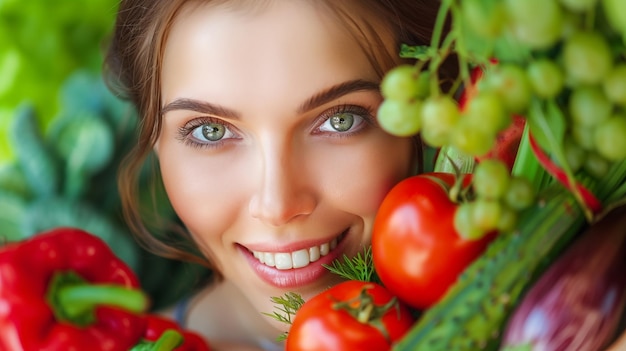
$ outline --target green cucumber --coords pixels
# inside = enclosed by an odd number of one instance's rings
[[[488,248],[485,253],[470,265],[439,303],[424,312],[420,319],[401,341],[392,347],[394,351],[415,351],[492,350],[497,349],[505,323],[526,289],[560,253],[580,231],[586,224],[582,210],[572,195],[561,184],[553,183],[542,192],[533,208],[526,210],[520,219],[518,230],[510,233],[501,233]],[[626,162],[623,162],[612,170],[612,175],[592,188],[604,200],[625,182],[626,174]]]

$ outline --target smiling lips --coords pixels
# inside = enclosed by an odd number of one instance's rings
[[[308,266],[309,264],[318,260],[322,257],[328,255],[330,251],[334,249],[339,241],[343,238],[344,234],[334,238],[329,242],[316,246],[291,252],[282,252],[276,253],[268,252],[252,251],[252,254],[262,263],[267,266],[282,270],[301,268]]]

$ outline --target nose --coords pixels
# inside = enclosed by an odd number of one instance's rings
[[[275,147],[267,148],[262,152],[259,172],[255,174],[257,187],[251,197],[249,204],[249,211],[251,216],[269,225],[276,227],[286,224],[297,218],[302,218],[312,213],[317,204],[317,200],[313,188],[307,179],[311,179],[311,175],[306,173],[305,160],[299,156],[297,151],[287,147]]]

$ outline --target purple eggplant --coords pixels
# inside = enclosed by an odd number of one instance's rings
[[[585,230],[543,274],[525,295],[523,299],[510,318],[501,342],[501,350],[556,351],[598,351],[603,349],[614,337],[626,305],[626,206],[615,209]]]

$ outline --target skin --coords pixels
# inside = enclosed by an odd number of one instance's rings
[[[393,137],[376,126],[375,113],[382,100],[377,87],[380,80],[353,36],[320,7],[305,1],[276,1],[253,10],[211,5],[185,5],[175,20],[166,44],[162,70],[163,128],[155,147],[167,193],[177,213],[209,258],[224,275],[224,281],[201,292],[192,299],[188,317],[189,327],[202,333],[216,349],[238,350],[236,346],[221,342],[236,342],[254,347],[260,339],[273,340],[286,326],[261,314],[275,311],[270,298],[294,290],[307,299],[339,281],[322,267],[319,261],[299,270],[283,271],[269,269],[274,281],[263,279],[253,267],[254,259],[248,249],[272,252],[290,251],[328,241],[342,233],[345,237],[331,255],[354,255],[370,243],[371,229],[376,211],[387,191],[410,173],[413,148],[411,139]],[[226,127],[227,133],[218,143],[207,140],[202,134],[202,124]],[[352,116],[354,123],[348,131],[338,132],[328,119],[341,113]],[[309,103],[332,88],[354,81],[362,82],[324,99]],[[310,278],[313,271],[325,274]],[[194,100],[194,106],[180,102]],[[240,350],[255,350],[242,346]]]
[[[607,350],[608,351],[621,351],[626,350],[626,330]]]

